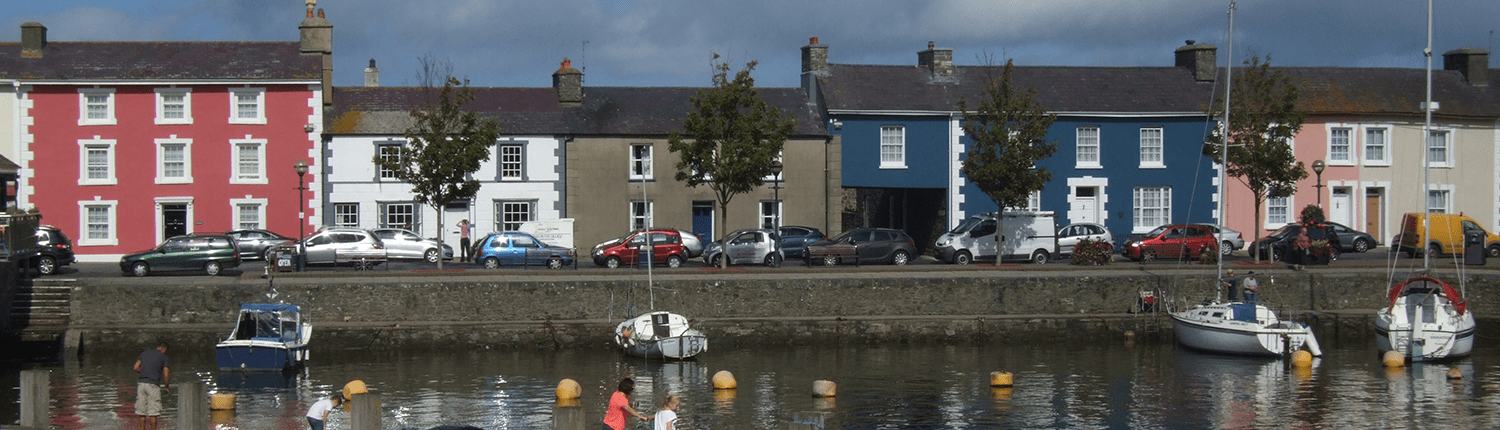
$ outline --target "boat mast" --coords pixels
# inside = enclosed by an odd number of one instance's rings
[[[1430,238],[1431,228],[1431,216],[1432,210],[1430,202],[1430,172],[1432,136],[1431,132],[1432,108],[1432,42],[1433,32],[1432,1],[1428,0],[1427,5],[1428,18],[1427,23],[1427,45],[1423,52],[1426,60],[1425,101],[1422,107],[1425,115],[1423,131],[1426,147],[1423,158],[1424,176],[1422,195],[1422,203],[1427,214],[1424,218],[1424,238]],[[1430,270],[1431,253],[1423,249],[1424,263],[1423,269],[1424,273]],[[1419,246],[1427,247],[1427,244],[1423,243]]]
[[[1225,185],[1229,139],[1231,135],[1229,126],[1230,110],[1230,101],[1232,76],[1233,27],[1236,3],[1231,1],[1228,12],[1229,22],[1228,47],[1226,57],[1226,89],[1223,119],[1223,140],[1221,144],[1221,159],[1218,174],[1218,223],[1220,229],[1225,228],[1227,189]],[[1224,255],[1221,251],[1217,263],[1215,286],[1216,296],[1215,301],[1219,300],[1222,292],[1218,285],[1223,275],[1223,259]],[[1215,241],[1219,241],[1216,236]]]

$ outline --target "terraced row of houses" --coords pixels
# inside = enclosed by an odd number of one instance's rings
[[[467,218],[481,230],[510,231],[529,221],[573,219],[574,246],[585,247],[643,226],[674,226],[711,238],[735,229],[776,224],[813,226],[830,234],[860,226],[903,228],[923,246],[966,216],[997,209],[958,169],[970,142],[962,130],[958,99],[976,100],[999,66],[955,66],[952,51],[929,44],[913,65],[831,64],[829,47],[814,37],[802,48],[801,87],[759,89],[760,97],[793,116],[797,125],[783,152],[784,171],[758,190],[735,197],[721,226],[711,191],[674,180],[676,155],[667,150],[667,135],[680,129],[699,87],[595,87],[582,85],[582,74],[563,59],[548,88],[477,87],[471,109],[499,120],[503,132],[476,178],[483,187],[474,198],[445,205],[442,226],[434,209],[417,204],[408,187],[372,161],[401,151],[411,109],[426,100],[422,88],[381,86],[374,59],[365,71],[365,86],[333,87],[332,23],[310,7],[296,42],[51,42],[39,22],[21,25],[21,42],[0,44],[0,179],[6,182],[5,208],[34,208],[73,236],[80,260],[110,261],[178,234],[261,227],[293,237],[327,226],[408,227],[422,235],[456,241],[452,223]],[[1434,73],[1437,126],[1426,144],[1422,135],[1423,70],[1375,68],[1283,68],[1302,88],[1301,106],[1311,114],[1293,144],[1299,160],[1327,162],[1319,184],[1311,175],[1294,196],[1270,201],[1256,226],[1247,189],[1230,180],[1223,223],[1236,230],[1273,229],[1293,221],[1298,208],[1320,200],[1332,218],[1388,240],[1402,212],[1430,209],[1465,213],[1494,229],[1499,221],[1500,95],[1489,80],[1487,51],[1459,48],[1444,54],[1444,69]],[[1225,71],[1217,65],[1216,46],[1190,42],[1163,56],[1161,67],[1083,67],[1017,66],[1015,84],[1035,88],[1042,104],[1060,116],[1047,135],[1060,149],[1040,164],[1055,175],[1029,206],[1058,213],[1061,221],[1102,223],[1119,238],[1170,222],[1216,222],[1215,165],[1200,152],[1203,138],[1215,125],[1206,113]],[[1424,193],[1419,175],[1424,158],[1434,161],[1433,186]]]

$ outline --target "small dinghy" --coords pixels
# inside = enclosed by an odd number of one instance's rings
[[[276,371],[289,370],[302,366],[309,357],[308,342],[312,329],[310,322],[306,321],[297,306],[282,304],[246,304],[241,307],[236,324],[229,337],[216,345],[216,361],[219,368],[229,370],[265,370]]]
[[[681,315],[657,310],[626,321],[618,325],[615,331],[616,342],[629,354],[637,357],[685,359],[693,357],[707,350],[708,344],[706,336],[697,330],[690,327],[687,318]]]

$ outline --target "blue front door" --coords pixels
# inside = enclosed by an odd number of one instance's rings
[[[714,202],[708,201],[694,201],[692,209],[692,231],[696,235],[705,243],[713,241],[713,228]]]

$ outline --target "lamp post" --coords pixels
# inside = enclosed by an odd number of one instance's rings
[[[774,197],[773,230],[776,238],[775,245],[775,250],[779,257],[781,249],[781,243],[779,234],[780,218],[782,214],[782,203],[779,198],[779,191],[781,187],[780,175],[782,174],[784,167],[783,163],[779,160],[773,160],[771,167],[774,179],[773,185]]]
[[[1316,180],[1315,189],[1317,189],[1317,207],[1322,210],[1321,201],[1321,188],[1323,188],[1321,181],[1321,175],[1327,166],[1323,160],[1315,160],[1312,164],[1312,168],[1316,176]]]
[[[299,232],[297,260],[298,271],[304,270],[305,260],[305,250],[303,242],[305,238],[305,228],[306,224],[305,211],[306,204],[305,199],[305,192],[307,188],[305,184],[305,176],[310,168],[305,160],[299,160],[294,163],[294,170],[297,174],[299,178],[298,188],[296,188],[299,192],[298,202],[299,210]]]

